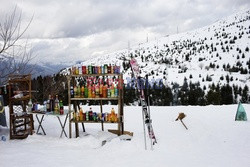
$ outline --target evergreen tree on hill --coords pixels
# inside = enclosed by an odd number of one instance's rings
[[[228,84],[221,87],[221,104],[233,104],[233,100],[232,89],[232,87]]]

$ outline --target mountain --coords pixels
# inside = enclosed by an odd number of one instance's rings
[[[148,75],[151,78],[161,78],[167,86],[172,87],[173,83],[183,84],[185,77],[188,82],[199,82],[203,88],[205,86],[207,87],[213,83],[221,85],[225,85],[229,81],[229,85],[238,85],[242,87],[246,85],[250,86],[250,79],[249,75],[250,71],[250,53],[249,49],[250,45],[250,10],[246,10],[232,15],[205,27],[184,33],[169,35],[150,42],[141,43],[128,49],[121,50],[116,52],[91,59],[81,63],[81,65],[93,65],[114,64],[122,66],[123,72],[125,76],[124,78],[131,76],[131,70],[129,67],[129,61],[132,56],[136,58],[140,66],[142,76]]]
[[[36,64],[34,65],[30,64],[29,66],[33,67],[32,68],[32,77],[36,77],[42,75],[40,76],[53,75],[57,73],[62,69],[65,68],[65,65],[61,64],[52,64],[48,63],[44,64],[39,63],[41,64]]]

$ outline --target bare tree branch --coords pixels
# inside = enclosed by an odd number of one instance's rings
[[[32,17],[26,25],[22,29],[22,13],[21,11],[18,15],[17,8],[16,6],[10,15],[6,15],[5,20],[1,23],[0,21],[0,85],[6,83],[8,75],[13,74],[20,74],[24,72],[28,73],[27,72],[28,64],[32,58],[32,53],[33,52],[28,49],[28,44],[27,40],[23,43],[21,43],[23,37],[25,32],[27,31],[33,19],[33,15]]]

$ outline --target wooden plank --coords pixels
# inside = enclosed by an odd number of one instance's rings
[[[119,135],[120,132],[118,130],[112,129],[108,129],[108,132],[113,133]],[[125,130],[123,134],[131,136],[133,136],[133,132],[126,131]]]
[[[72,120],[69,122],[74,123],[106,123],[115,124],[119,124],[119,122],[115,122],[101,121],[78,121]]]

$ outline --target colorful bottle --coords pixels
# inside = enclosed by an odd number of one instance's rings
[[[101,74],[102,72],[101,66],[98,66],[98,74]]]
[[[95,66],[92,66],[92,74],[95,74]]]
[[[92,118],[93,116],[93,121],[96,121],[96,112],[93,112]]]
[[[91,85],[89,85],[88,88],[88,98],[92,98],[92,94]]]
[[[111,90],[109,86],[107,89],[107,98],[110,98],[111,96]]]
[[[86,66],[82,66],[82,74],[86,74]]]
[[[95,91],[95,85],[92,85],[91,89],[92,93],[92,98],[95,98],[95,94],[96,96]]]
[[[84,74],[82,72],[82,68],[80,67],[78,67],[79,75],[80,75]]]
[[[93,119],[93,112],[91,106],[90,109],[88,113],[89,115],[89,120],[92,121]]]
[[[115,97],[115,93],[114,84],[112,83],[110,90],[110,97],[113,97],[111,98]]]
[[[95,66],[95,74],[98,74],[98,66]]]
[[[115,92],[115,97],[118,97],[119,93],[117,86],[116,84],[114,88]]]
[[[83,121],[86,121],[86,113],[83,113]]]
[[[60,115],[63,115],[64,113],[64,109],[62,100],[61,99],[59,104],[60,108]]]
[[[73,66],[71,71],[74,76],[76,73],[76,68],[77,67]]]
[[[74,98],[77,98],[78,97],[77,92],[77,86],[74,86]]]
[[[82,108],[80,108],[79,115],[79,121],[83,121],[83,112]]]
[[[117,66],[116,71],[117,69],[116,73],[119,74],[120,74],[120,66]]]
[[[81,95],[81,88],[79,84],[77,87],[77,97],[79,98]]]
[[[84,92],[85,90],[83,85],[82,84],[81,91],[81,97],[84,97]]]
[[[86,74],[89,74],[88,66],[86,66]]]
[[[103,95],[103,84],[100,84],[99,91],[99,97],[101,97],[102,99]]]
[[[111,111],[110,120],[111,122],[115,122],[115,116],[116,118],[115,114],[115,111],[113,107]]]
[[[108,114],[107,111],[104,115],[104,121],[108,121]]]
[[[88,74],[92,74],[92,66],[90,64],[88,67]]]
[[[54,110],[54,114],[59,114],[59,108],[60,110],[59,102],[58,95],[56,95],[55,104]]]
[[[102,70],[102,74],[105,74],[105,67],[103,66],[101,66]]]
[[[84,92],[84,97],[87,98],[88,98],[88,88],[86,84]]]
[[[116,67],[118,66],[114,65],[113,68],[113,73],[116,74]]]
[[[114,74],[114,66],[110,66],[111,75],[112,74]]]
[[[108,72],[109,75],[111,72],[111,64],[109,64],[108,68],[107,66]]]
[[[118,122],[118,117],[116,113],[115,115],[114,122]]]
[[[89,112],[87,110],[86,115],[86,121],[89,121]]]
[[[95,88],[96,99],[97,98],[101,97],[100,96],[100,88],[98,83]]]
[[[108,65],[106,63],[104,66],[104,74],[107,74],[108,72]]]
[[[79,75],[79,68],[78,67],[74,68],[76,69],[75,72],[76,75]]]
[[[102,92],[103,98],[107,98],[107,86],[105,84],[102,89]]]

